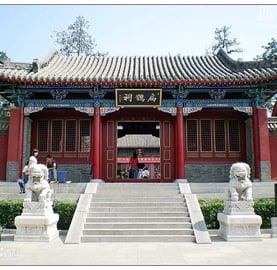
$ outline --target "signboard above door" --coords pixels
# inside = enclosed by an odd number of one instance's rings
[[[121,108],[128,107],[139,107],[141,108],[146,107],[150,107],[154,108],[159,107],[161,106],[162,96],[162,89],[115,89],[116,99],[116,106]]]

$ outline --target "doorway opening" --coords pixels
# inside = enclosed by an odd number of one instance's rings
[[[160,122],[129,122],[121,121],[117,123],[117,179],[129,179],[129,163],[130,159],[135,151],[138,157],[139,162],[138,167],[139,170],[137,180],[142,179],[146,180],[149,179],[159,179],[161,174],[160,173]],[[147,169],[149,172],[149,176],[145,178],[143,171]]]

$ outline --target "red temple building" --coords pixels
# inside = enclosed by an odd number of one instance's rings
[[[186,179],[190,182],[223,182],[229,180],[229,170],[232,163],[240,161],[248,163],[252,169],[252,180],[263,181],[277,180],[277,117],[276,105],[272,117],[268,119],[265,104],[277,91],[277,65],[254,61],[248,62],[234,61],[221,50],[215,56],[123,56],[119,57],[107,56],[100,57],[84,56],[62,56],[56,51],[51,52],[45,60],[35,60],[31,63],[0,62],[0,94],[13,106],[8,117],[0,119],[0,181],[15,181],[21,177],[21,171],[33,148],[39,149],[39,162],[44,163],[46,155],[51,154],[59,165],[58,170],[67,171],[67,178],[74,182],[87,182],[92,179],[106,182],[129,181],[131,179],[123,179],[118,175],[126,169],[133,151],[137,152],[141,166],[147,166],[150,171],[150,178],[143,181],[154,181],[171,182],[177,179]]]

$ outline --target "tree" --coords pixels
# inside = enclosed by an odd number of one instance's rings
[[[270,42],[266,43],[268,44],[261,47],[265,50],[263,54],[259,56],[259,55],[257,56],[255,60],[263,60],[270,63],[277,62],[277,42],[273,37]]]
[[[90,26],[88,21],[82,16],[78,16],[73,24],[69,25],[66,31],[60,31],[62,32],[55,31],[56,39],[55,43],[61,46],[60,51],[63,54],[68,56],[71,55],[86,55],[86,56],[90,55],[97,56],[106,55],[107,53],[94,52],[94,50],[97,45],[94,39],[89,35],[87,31]]]
[[[0,51],[0,61],[4,61],[9,59],[6,53],[2,51]]]
[[[231,34],[230,30],[231,26],[223,26],[223,27],[219,29],[217,27],[215,31],[215,35],[214,39],[216,40],[216,44],[213,45],[211,49],[213,54],[216,54],[219,49],[221,48],[225,50],[227,54],[235,53],[239,53],[243,51],[241,48],[237,47],[240,43],[238,42],[236,38],[230,38],[230,34]]]
[[[270,42],[266,43],[268,44],[261,47],[265,50],[262,54],[263,55],[258,55],[253,59],[256,60],[262,60],[268,64],[272,65],[273,64],[277,65],[277,42],[273,37]],[[266,101],[265,106],[268,110],[269,114],[272,113],[274,106],[277,101],[277,94],[274,94],[270,99]]]

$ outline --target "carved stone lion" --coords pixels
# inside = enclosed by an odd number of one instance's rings
[[[229,183],[228,196],[230,200],[235,202],[238,201],[253,201],[252,194],[252,183],[250,180],[250,167],[248,164],[241,162],[237,162],[232,165],[230,169],[230,179]]]
[[[48,182],[48,170],[46,166],[42,164],[32,164],[29,168],[29,180],[26,187],[27,189],[27,196],[26,201],[50,201],[51,193],[52,193]]]

